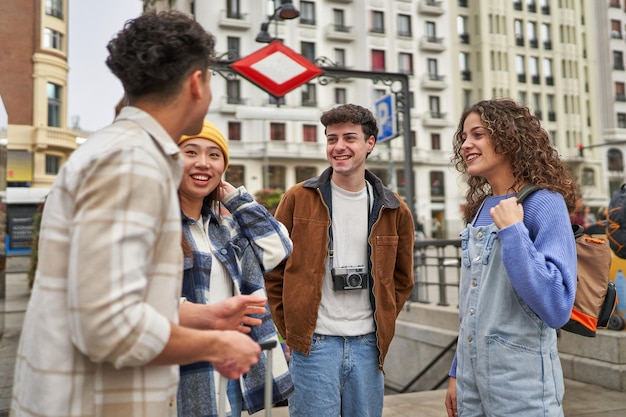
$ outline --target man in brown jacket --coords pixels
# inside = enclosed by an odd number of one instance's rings
[[[395,330],[395,320],[413,287],[414,224],[409,208],[399,196],[385,187],[380,179],[365,169],[365,160],[375,146],[378,130],[375,118],[368,109],[348,103],[326,112],[321,117],[327,139],[326,153],[330,166],[320,176],[295,185],[284,194],[275,216],[289,231],[294,247],[292,256],[265,277],[272,316],[291,353],[290,368],[296,391],[289,399],[290,417],[342,416],[347,417],[380,417],[382,413],[384,389],[383,363]]]

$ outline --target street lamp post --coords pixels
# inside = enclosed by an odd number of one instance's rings
[[[278,20],[287,20],[294,19],[300,16],[300,12],[298,10],[293,4],[291,0],[281,0],[281,5],[275,9],[273,14],[269,16],[267,21],[262,23],[260,30],[254,41],[261,43],[269,43],[277,39],[278,39]],[[269,33],[269,25],[273,19],[275,26],[275,35],[273,38]]]

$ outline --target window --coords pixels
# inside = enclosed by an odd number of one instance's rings
[[[438,63],[437,59],[429,58],[428,60],[427,58],[428,75],[430,80],[437,80],[439,79],[438,70]]]
[[[463,108],[465,109],[470,107],[473,102],[472,97],[472,91],[468,89],[464,89],[462,92],[462,98]]]
[[[387,90],[377,88],[373,90],[373,101],[377,101],[379,99],[383,97],[387,94]]]
[[[313,177],[317,176],[317,169],[316,167],[308,166],[296,166],[295,169],[296,179],[296,183],[298,183]]]
[[[426,24],[426,36],[428,41],[431,42],[438,42],[437,36],[436,33],[436,26],[435,22],[427,21]]]
[[[552,59],[548,58],[544,58],[543,63],[543,69],[546,82],[546,85],[554,85],[554,79],[552,71],[553,71]]]
[[[303,128],[303,142],[317,142],[317,125],[306,125],[306,124],[302,126]]]
[[[240,80],[227,80],[227,104],[241,104],[242,100],[241,101]]]
[[[398,58],[398,68],[400,73],[412,75],[413,73],[413,58],[412,54],[408,53],[399,53]]]
[[[412,36],[411,21],[411,15],[399,14],[397,19],[398,25],[398,35],[401,36],[410,37]]]
[[[539,71],[539,61],[537,57],[530,57],[529,59],[530,69],[530,73],[533,85],[534,84],[540,84]]]
[[[271,165],[268,167],[269,181],[269,189],[279,189],[284,190],[286,187],[286,179],[285,181],[286,176],[285,174],[286,170],[284,166]]]
[[[59,19],[63,19],[63,0],[46,0],[45,3],[45,11],[46,15],[53,16],[59,18]]]
[[[270,123],[270,140],[275,141],[285,141],[286,135],[286,127],[284,123]]]
[[[440,111],[440,98],[437,96],[429,96],[429,107],[432,119],[433,118],[442,118],[442,115]]]
[[[439,171],[431,171],[430,174],[431,196],[435,196],[442,197],[445,195],[444,178],[444,173]]]
[[[235,187],[238,187],[244,185],[245,173],[245,166],[241,165],[237,165],[229,164],[228,168],[224,175],[226,181],[230,183]]]
[[[546,97],[547,108],[548,114],[548,120],[551,121],[556,121],[555,100],[555,96],[552,94],[547,94]]]
[[[622,152],[617,149],[613,148],[608,150],[607,154],[608,162],[608,171],[623,171],[624,167],[623,158]]]
[[[532,95],[534,112],[535,116],[541,119],[542,115],[541,108],[541,95],[538,93],[533,93]]]
[[[228,124],[228,139],[232,141],[240,141],[241,139],[241,122],[233,122],[229,121]]]
[[[543,44],[544,49],[548,50],[552,50],[552,45],[550,31],[550,25],[548,24],[542,24],[541,27],[541,37]]]
[[[60,168],[61,158],[60,156],[59,156],[47,154],[45,156],[45,173],[48,175],[54,175],[58,174]]]
[[[285,103],[285,96],[277,97],[270,94],[269,96],[268,103],[274,105],[284,105]]]
[[[300,1],[300,24],[316,25],[315,7],[315,3],[308,1]]]
[[[617,120],[618,128],[626,128],[626,113],[617,113]]]
[[[625,102],[626,102],[625,82],[616,82],[615,85],[616,101]]]
[[[61,127],[61,93],[62,87],[56,84],[52,83],[48,83],[47,86],[48,114],[48,127]]]
[[[334,51],[334,63],[339,67],[345,67],[346,65],[346,53],[345,49],[341,48],[335,48]]]
[[[513,0],[513,6],[515,10],[522,10],[522,4],[521,0]]]
[[[240,58],[240,38],[238,37],[234,37],[228,36],[227,39],[227,46],[228,50],[227,51],[229,55],[229,58],[236,59]]]
[[[441,150],[441,137],[439,133],[431,133],[431,149],[434,150]]]
[[[301,42],[301,54],[307,59],[312,62],[314,62],[316,57],[315,44],[316,43],[310,42]]]
[[[525,57],[522,55],[516,55],[516,70],[518,78],[518,82],[523,83],[527,82],[526,81]]]
[[[335,104],[346,104],[347,102],[347,90],[344,88],[335,88]]]
[[[466,81],[470,81],[471,79],[471,74],[469,62],[469,54],[465,52],[461,52],[459,55],[459,67],[461,71],[461,76],[462,80]]]
[[[529,45],[534,48],[537,48],[538,46],[537,34],[536,23],[534,22],[528,22],[527,25],[527,33],[529,41]]]
[[[405,173],[404,169],[400,169],[396,170],[396,179],[397,191],[401,196],[405,196],[406,194],[405,188],[406,186],[406,182]]]
[[[613,50],[613,69],[620,70],[624,70],[623,53],[620,51]]]
[[[517,19],[515,20],[514,21],[514,29],[516,41],[516,45],[521,46],[525,45],[524,44],[524,39],[522,25],[522,21],[518,19]]]
[[[469,35],[468,30],[467,17],[465,16],[458,16],[457,19],[457,30],[459,37],[460,42],[465,44],[469,43]]]
[[[372,60],[372,71],[385,71],[385,51],[383,50],[372,50],[371,54]]]
[[[316,85],[308,83],[301,86],[301,92],[302,106],[309,107],[313,107],[317,106],[316,91]]]
[[[618,39],[622,39],[621,26],[621,22],[618,20],[612,20],[610,21],[611,25],[611,38]]]
[[[583,168],[582,177],[582,185],[585,186],[594,186],[595,184],[595,171],[591,168],[586,167],[588,168]]]
[[[235,19],[242,19],[243,17],[242,13],[241,12],[240,0],[227,0],[227,7],[226,14],[228,18]]]
[[[620,8],[620,0],[610,0],[610,2],[609,7],[614,8]]]
[[[380,11],[372,11],[371,15],[372,23],[371,21],[372,26],[370,31],[374,33],[385,33],[384,22],[384,12]]]
[[[50,48],[59,50],[63,50],[63,34],[57,31],[48,28],[44,28],[44,32],[43,45],[46,48]]]
[[[344,10],[340,9],[333,9],[333,15],[334,29],[337,31],[344,32],[348,32],[349,30],[345,25]]]

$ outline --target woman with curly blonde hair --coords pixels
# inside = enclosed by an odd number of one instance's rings
[[[539,120],[526,108],[509,99],[493,99],[478,102],[464,112],[454,137],[454,154],[452,160],[458,171],[467,176],[468,186],[464,216],[467,226],[461,234],[462,254],[459,306],[460,326],[457,350],[451,369],[446,401],[448,416],[563,416],[562,401],[564,390],[562,371],[557,350],[556,331],[569,320],[576,288],[576,250],[568,212],[574,207],[579,194],[576,183],[559,158]],[[528,196],[523,205],[517,203],[516,193],[527,184],[537,185],[541,189]]]

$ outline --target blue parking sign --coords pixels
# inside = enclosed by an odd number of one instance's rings
[[[396,128],[396,115],[394,109],[393,94],[387,94],[375,102],[376,117],[379,130],[377,141],[380,142],[393,138],[397,135]]]

